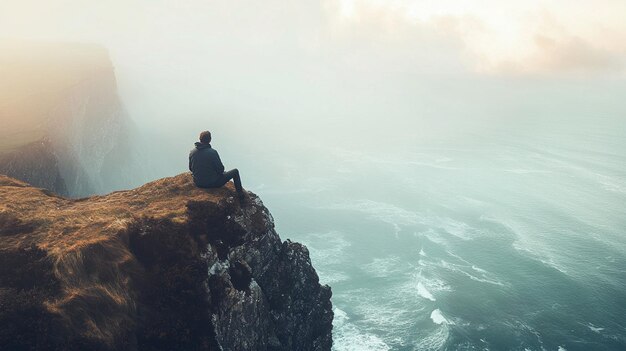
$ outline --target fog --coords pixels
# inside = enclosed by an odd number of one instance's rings
[[[514,2],[504,5],[470,3],[460,6],[424,2],[398,1],[387,4],[373,1],[267,1],[262,5],[252,1],[116,1],[104,3],[67,0],[45,2],[4,0],[0,5],[0,30],[6,40],[72,41],[98,43],[108,49],[116,69],[121,97],[152,152],[163,155],[156,176],[184,171],[185,154],[200,130],[211,129],[221,149],[259,151],[265,148],[289,148],[291,144],[322,144],[330,147],[401,148],[422,141],[474,138],[488,128],[517,128],[516,123],[531,119],[561,118],[564,125],[580,119],[617,118],[624,115],[623,48],[620,38],[626,32],[609,10],[579,22],[575,21],[585,4],[558,13],[541,1],[532,6]],[[528,46],[527,39],[513,32],[508,38],[496,33],[513,30],[502,25],[508,15],[517,26],[558,43],[551,49],[542,50],[541,41],[532,49],[511,49]],[[587,34],[601,15],[615,40],[610,41],[606,33]],[[493,37],[489,51],[477,40],[474,27],[481,23],[487,29],[480,33],[487,40]],[[606,6],[620,11],[622,5],[607,0]],[[525,62],[524,66],[508,58],[514,54]],[[532,20],[516,18],[518,9]],[[566,29],[556,33],[556,22]],[[588,41],[596,39],[597,45],[589,45]],[[568,42],[561,49],[559,41]]]

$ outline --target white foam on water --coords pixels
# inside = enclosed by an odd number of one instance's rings
[[[597,327],[591,323],[590,323],[586,325],[590,330],[596,333],[599,333],[605,329],[606,328],[601,327]]]
[[[440,325],[442,324],[451,325],[455,323],[445,318],[442,313],[440,309],[436,309],[431,312],[430,319],[436,324]]]
[[[482,277],[478,277],[468,272],[464,268],[467,266],[453,264],[442,260],[440,262],[440,266],[451,271],[456,272],[462,274],[466,276],[472,280],[479,282],[484,283],[501,286],[509,285],[502,282],[495,278],[487,276],[487,273],[481,273]]]
[[[423,257],[426,256],[427,256],[423,249],[424,248],[420,249],[419,255]]]
[[[335,316],[333,322],[333,351],[387,351],[391,349],[382,339],[375,335],[361,330],[354,324],[350,322],[347,313],[336,307],[333,310]]]
[[[476,271],[481,273],[485,274],[489,273],[487,271],[478,267],[474,265],[472,265],[471,268]]]
[[[600,186],[603,190],[625,194],[626,194],[626,183],[622,178],[610,176],[602,174],[583,166],[577,165],[572,162],[562,161],[553,157],[548,157],[544,156],[539,158],[541,158],[554,165],[557,164],[565,168],[569,168],[568,172],[571,174],[575,172],[577,179],[585,179],[595,183]]]
[[[333,322],[334,326],[339,327],[343,326],[349,319],[349,318],[346,312],[337,307],[333,308],[334,317]]]
[[[466,260],[462,257],[456,254],[449,250],[446,250],[446,253],[451,256],[461,261],[462,262],[468,264],[466,265],[471,265],[471,263],[470,262]]]
[[[512,245],[514,249],[515,249],[521,253],[525,253],[527,257],[533,259],[542,263],[547,266],[552,268],[566,275],[569,275],[567,269],[560,264],[556,262],[556,259],[548,251],[545,246],[541,253],[534,250],[529,247],[528,242],[525,243],[520,240],[516,240]]]
[[[351,246],[351,243],[347,240],[342,232],[338,231],[330,231],[328,232],[303,234],[300,241],[309,248],[311,258],[315,266],[320,265],[320,266],[325,265],[342,263],[346,259],[346,255],[344,253],[345,249]]]
[[[347,281],[350,277],[345,272],[328,270],[328,269],[319,268],[315,270],[318,272],[321,285],[322,284],[326,284],[330,285],[338,282]]]
[[[323,284],[330,284],[343,281],[348,280],[349,276],[342,268],[336,266],[348,258],[345,253],[345,249],[351,246],[350,242],[346,240],[343,233],[339,231],[330,231],[328,232],[318,232],[303,234],[301,241],[309,249],[311,260],[316,269]]]
[[[428,230],[420,232],[415,232],[414,236],[420,237],[424,237],[428,240],[433,243],[444,247],[448,247],[450,243],[432,228],[429,228]]]
[[[425,298],[432,301],[436,301],[435,294],[445,291],[452,291],[452,289],[447,283],[435,276],[432,276],[432,274],[423,274],[425,273],[423,269],[419,269],[419,271],[413,275],[413,282],[417,282],[417,293],[421,298]]]
[[[563,254],[563,246],[556,246],[550,242],[550,238],[546,239],[542,237],[534,230],[523,223],[517,222],[513,220],[500,220],[496,219],[496,221],[505,227],[512,233],[514,233],[516,240],[512,243],[512,247],[522,255],[530,259],[540,262],[546,266],[554,269],[566,275],[570,275],[567,268],[567,259]]]
[[[495,277],[487,271],[474,266],[470,264],[466,265],[456,264],[445,261],[446,260],[431,261],[423,259],[418,260],[418,264],[423,267],[436,267],[445,269],[449,271],[461,274],[467,277],[472,280],[479,282],[484,283],[500,286],[509,286],[510,284],[501,281]],[[477,276],[469,272],[470,269],[479,273],[481,276]]]
[[[458,221],[448,218],[438,218],[435,222],[438,227],[442,229],[446,232],[460,239],[465,240],[471,240],[480,235],[478,231],[467,224],[463,222]]]
[[[407,279],[390,281],[384,285],[384,289],[361,288],[338,292],[333,297],[335,301],[340,301],[352,307],[351,312],[358,316],[361,324],[377,330],[386,330],[402,332],[409,332],[415,324],[415,317],[423,314],[423,312],[431,302],[418,295],[417,284],[421,281],[424,287],[430,291],[435,292],[430,288],[431,284],[436,286],[437,282],[432,282],[416,274],[412,277],[403,272]]]
[[[390,256],[383,258],[374,258],[372,262],[364,265],[362,267],[368,274],[374,277],[386,277],[401,271],[403,267],[406,267],[406,264],[401,262],[400,258],[396,256]]]
[[[567,349],[562,346],[558,346],[558,347],[557,351],[567,351]]]
[[[429,334],[424,336],[420,336],[417,344],[415,345],[414,350],[434,351],[438,351],[443,349],[449,337],[449,329],[446,325],[442,325],[433,332]]]
[[[435,297],[427,290],[421,282],[419,282],[417,286],[417,288],[418,294],[424,298],[425,298],[432,301],[436,301]]]
[[[465,241],[470,240],[486,235],[486,233],[462,221],[459,221],[452,218],[439,216],[429,213],[425,213],[410,211],[392,204],[365,199],[348,202],[343,202],[337,203],[324,207],[325,209],[358,211],[363,213],[374,219],[391,225],[396,236],[400,233],[402,227],[421,225],[431,229],[435,229]],[[436,242],[439,240],[435,237],[441,235],[432,230],[426,234],[428,238]]]
[[[420,307],[418,302],[411,298],[410,294],[402,293],[395,294],[390,292],[385,300],[381,301],[380,297],[372,296],[368,296],[352,304],[364,323],[382,330],[399,330],[410,327],[414,322],[414,316],[424,307]]]

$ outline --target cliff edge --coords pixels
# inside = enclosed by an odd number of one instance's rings
[[[75,200],[65,198],[5,176],[0,176],[0,345],[9,350],[330,350],[332,323],[331,289],[327,286],[321,286],[305,246],[289,241],[282,242],[274,229],[273,218],[254,193],[243,206],[237,200],[231,187],[207,190],[194,187],[188,172],[174,177],[161,179],[132,190]]]

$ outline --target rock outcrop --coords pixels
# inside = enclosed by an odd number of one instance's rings
[[[76,200],[64,198],[8,177],[0,176],[0,346],[11,350],[330,350],[332,325],[331,292],[329,286],[321,286],[305,246],[289,241],[282,242],[274,229],[273,218],[254,193],[241,205],[230,187],[215,189],[198,189],[192,183],[190,174],[185,174],[154,181],[136,189]]]
[[[45,138],[39,141],[33,142],[18,148],[12,152],[4,154],[0,154],[0,174],[5,174],[42,188],[50,190],[57,194],[64,195],[68,195],[66,184],[61,175],[57,157],[49,140]]]
[[[108,192],[129,187],[137,177],[136,163],[134,159],[131,134],[134,127],[127,115],[118,95],[115,72],[107,51],[100,46],[81,44],[43,44],[23,43],[0,47],[0,125],[0,172],[61,194],[76,197]],[[55,170],[24,166],[41,164],[55,164]],[[46,148],[43,152],[33,152],[33,148],[44,143]],[[58,175],[60,176],[51,181],[49,177]],[[51,189],[51,182],[59,186]],[[55,162],[50,162],[52,156]]]

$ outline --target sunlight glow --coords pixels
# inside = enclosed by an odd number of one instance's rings
[[[626,26],[616,13],[626,13],[626,4],[605,0],[607,6],[600,10],[598,4],[571,3],[560,1],[531,0],[523,1],[459,0],[339,0],[339,12],[336,19],[345,25],[362,25],[365,20],[374,17],[384,18],[386,23],[391,20],[416,27],[460,39],[476,71],[484,72],[515,71],[519,73],[540,72],[568,69],[575,71],[600,70],[614,64],[612,55],[625,53]]]

